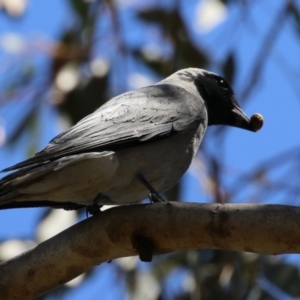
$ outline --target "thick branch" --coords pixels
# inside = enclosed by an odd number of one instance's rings
[[[0,265],[0,294],[2,299],[31,299],[48,291],[68,281],[96,265],[116,258],[137,255],[136,240],[145,240],[150,245],[149,249],[155,254],[159,254],[193,248],[203,249],[208,248],[228,249],[270,254],[289,253],[300,253],[300,208],[280,205],[234,204],[197,204],[172,202],[147,205],[138,205],[124,206],[113,208],[79,223],[48,240],[42,243],[30,251]]]

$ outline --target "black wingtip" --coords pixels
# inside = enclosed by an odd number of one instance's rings
[[[31,157],[33,158],[30,158],[26,160],[9,167],[2,170],[0,172],[6,172],[13,171],[23,168],[27,167],[31,167],[37,164],[36,158],[35,157]]]
[[[15,169],[13,165],[12,167],[9,167],[1,170],[0,173],[8,172],[16,169],[16,167]]]
[[[21,202],[12,202],[2,205],[0,203],[0,210],[10,209],[25,208],[46,208],[44,207],[59,209],[72,210],[76,210],[88,207],[85,205],[79,204],[71,202],[65,202],[45,201],[23,201]]]
[[[7,172],[15,170],[22,168],[23,167],[21,166],[25,164],[23,163],[27,161],[22,161],[24,162],[21,162],[12,166],[6,168],[0,171],[1,173],[3,172]]]

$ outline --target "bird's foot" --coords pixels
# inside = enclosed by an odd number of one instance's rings
[[[87,218],[89,214],[91,215],[95,215],[100,213],[101,212],[100,208],[104,205],[101,203],[105,203],[110,201],[109,197],[100,193],[94,198],[94,199],[92,204],[87,206],[86,212]]]
[[[149,199],[151,202],[152,203],[163,202],[167,202],[167,200],[160,195],[160,194],[156,192],[157,193],[150,192],[148,195]]]
[[[86,209],[86,215],[88,218],[88,215],[92,215],[93,216],[98,214],[102,211],[99,209],[103,206],[102,205],[98,205],[98,204],[94,202],[93,204],[87,206]]]

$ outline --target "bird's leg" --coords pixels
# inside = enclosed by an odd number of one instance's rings
[[[157,202],[167,202],[167,200],[162,197],[151,185],[140,172],[137,176],[137,177],[142,184],[150,191],[149,196],[149,198],[152,203]]]

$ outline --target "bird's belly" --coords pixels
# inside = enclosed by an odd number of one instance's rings
[[[127,203],[136,202],[146,198],[149,192],[141,182],[137,178],[137,174],[142,174],[149,183],[159,192],[163,192],[171,188],[183,175],[190,165],[193,157],[197,151],[201,141],[204,130],[202,127],[189,132],[182,132],[170,137],[154,142],[149,142],[137,147],[120,150],[116,153],[119,163],[118,171],[115,175],[116,184],[107,194],[112,201],[118,203]]]

